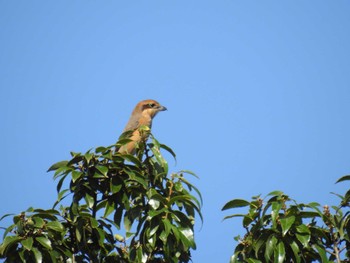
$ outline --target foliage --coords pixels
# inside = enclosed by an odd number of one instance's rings
[[[319,203],[299,204],[281,191],[270,192],[263,200],[260,196],[253,197],[251,202],[240,199],[234,199],[225,204],[222,210],[235,209],[244,207],[248,207],[248,212],[241,214],[233,214],[225,217],[225,219],[236,217],[243,217],[242,223],[247,232],[242,239],[239,235],[235,239],[239,242],[236,247],[232,256],[230,262],[249,262],[253,263],[264,262],[311,262],[315,261],[320,262],[350,262],[345,259],[350,257],[350,212],[349,210],[350,190],[343,196],[336,194],[341,200],[339,206],[324,206],[322,209]],[[344,176],[338,180],[338,182],[350,180],[350,176]]]
[[[136,156],[125,154],[121,154],[113,150],[130,141],[123,136],[115,145],[107,147],[99,147],[84,154],[71,152],[72,160],[59,162],[51,166],[49,171],[54,171],[54,179],[58,180],[57,187],[58,196],[53,208],[48,210],[31,208],[13,217],[13,224],[5,229],[4,240],[0,247],[0,257],[5,258],[7,262],[188,262],[191,258],[190,250],[196,249],[194,237],[195,216],[199,215],[202,220],[200,191],[183,176],[192,172],[182,171],[168,175],[168,164],[160,152],[161,147],[175,157],[174,152],[168,147],[159,143],[153,136],[150,144],[140,143]],[[65,207],[62,202],[67,196],[71,196],[71,204]],[[69,185],[68,189],[63,189],[65,185]]]

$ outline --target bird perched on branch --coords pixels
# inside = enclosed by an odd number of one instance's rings
[[[123,133],[131,131],[129,137],[128,137],[131,141],[121,146],[118,152],[123,153],[135,154],[135,152],[139,142],[143,141],[147,139],[142,133],[140,127],[151,128],[153,119],[157,114],[158,112],[167,110],[167,108],[163,106],[154,100],[143,100],[138,103],[134,109],[128,122],[123,132]]]

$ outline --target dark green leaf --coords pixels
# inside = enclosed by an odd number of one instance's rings
[[[350,180],[350,175],[345,175],[347,176],[344,176],[337,180],[336,183],[338,183],[344,181]]]
[[[199,178],[194,172],[187,170],[182,170],[178,173],[184,173],[189,174],[199,179]]]
[[[111,202],[107,202],[105,208],[105,212],[103,216],[104,217],[106,218],[107,217],[115,210],[114,204]]]
[[[249,206],[250,204],[251,203],[247,201],[242,199],[234,199],[225,204],[223,208],[222,207],[222,211],[225,210],[233,208],[235,208]]]
[[[0,221],[5,218],[9,216],[16,215],[14,214],[7,214],[3,215],[0,219]]]
[[[68,161],[61,161],[59,162],[58,162],[52,165],[47,171],[48,172],[56,170],[61,167],[64,166],[66,166],[68,163]]]
[[[164,149],[165,150],[171,154],[175,160],[176,162],[176,155],[174,151],[169,147],[168,146],[163,144],[159,144],[160,148]]]

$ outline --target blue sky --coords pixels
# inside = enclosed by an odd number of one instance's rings
[[[258,194],[264,195],[274,190],[282,190],[300,202],[316,201],[322,204],[337,204],[337,200],[330,192],[344,193],[349,186],[345,183],[334,185],[336,179],[350,172],[349,150],[350,144],[349,104],[350,100],[350,2],[346,0],[272,1],[90,1],[12,1],[0,0],[0,78],[1,154],[0,214],[20,212],[31,206],[49,209],[56,198],[55,183],[46,171],[52,163],[69,158],[69,151],[84,152],[93,147],[113,144],[123,129],[135,104],[142,99],[155,98],[169,109],[161,113],[154,120],[153,132],[158,140],[173,148],[177,155],[177,164],[168,159],[173,172],[186,168],[198,174],[200,180],[192,179],[202,192],[204,200],[204,226],[195,233],[198,249],[193,254],[193,262],[228,262],[235,244],[233,237],[243,232],[240,220],[221,221],[229,212],[221,212],[222,205],[234,198],[248,198]]]

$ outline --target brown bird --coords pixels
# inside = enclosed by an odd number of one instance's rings
[[[135,154],[136,148],[138,147],[138,143],[148,138],[141,135],[139,128],[144,125],[150,129],[152,125],[152,119],[156,116],[158,112],[167,110],[167,108],[161,105],[155,100],[143,100],[138,103],[134,109],[128,122],[123,132],[134,131],[130,135],[129,139],[133,140],[126,144],[122,145],[118,152],[123,153]]]

